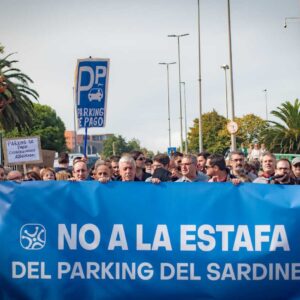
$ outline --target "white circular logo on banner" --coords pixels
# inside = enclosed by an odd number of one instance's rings
[[[44,226],[40,224],[33,224],[28,223],[23,225],[20,230],[20,243],[23,248],[27,250],[38,250],[43,249],[46,243],[46,230]]]

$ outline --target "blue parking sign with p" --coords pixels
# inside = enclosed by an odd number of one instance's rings
[[[76,74],[76,98],[77,112],[78,128],[105,127],[105,121],[108,85],[109,63],[109,59],[99,59],[89,58],[87,59],[79,59],[77,63]]]

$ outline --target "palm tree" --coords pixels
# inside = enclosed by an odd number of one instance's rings
[[[297,98],[293,104],[288,101],[284,102],[280,107],[277,107],[277,110],[272,111],[271,114],[279,119],[279,122],[269,121],[271,126],[263,132],[263,138],[264,142],[268,145],[270,151],[280,153],[300,153],[300,102]]]
[[[0,126],[4,131],[9,131],[15,128],[19,130],[29,128],[32,120],[33,106],[31,99],[38,99],[38,93],[29,87],[29,83],[34,83],[31,79],[17,68],[11,66],[19,61],[9,59],[12,54],[10,54],[5,57],[0,59]],[[0,44],[0,53],[3,53],[3,48]]]

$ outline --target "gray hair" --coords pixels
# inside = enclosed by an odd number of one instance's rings
[[[245,155],[242,151],[238,150],[236,151],[231,151],[229,154],[229,159],[232,160],[232,156],[235,155],[237,155],[245,157]]]
[[[262,156],[262,159],[266,156],[272,157],[276,162],[276,157],[273,153],[269,152],[265,152]]]
[[[107,166],[106,162],[104,160],[100,159],[99,159],[95,162],[94,169],[95,170],[100,166],[104,165]]]
[[[135,161],[131,156],[127,155],[124,156],[123,155],[119,161],[119,167],[120,167],[122,163],[129,163],[133,166],[136,167],[136,165]]]
[[[197,157],[194,155],[188,154],[184,154],[186,155],[183,155],[182,159],[185,158],[191,161],[193,165],[194,164],[196,167],[197,165]]]

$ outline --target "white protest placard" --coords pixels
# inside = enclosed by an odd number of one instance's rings
[[[14,165],[31,163],[31,164],[35,163],[39,163],[43,162],[40,141],[40,137],[35,136],[33,137],[23,137],[19,138],[3,139],[4,160],[6,164],[14,164]]]

